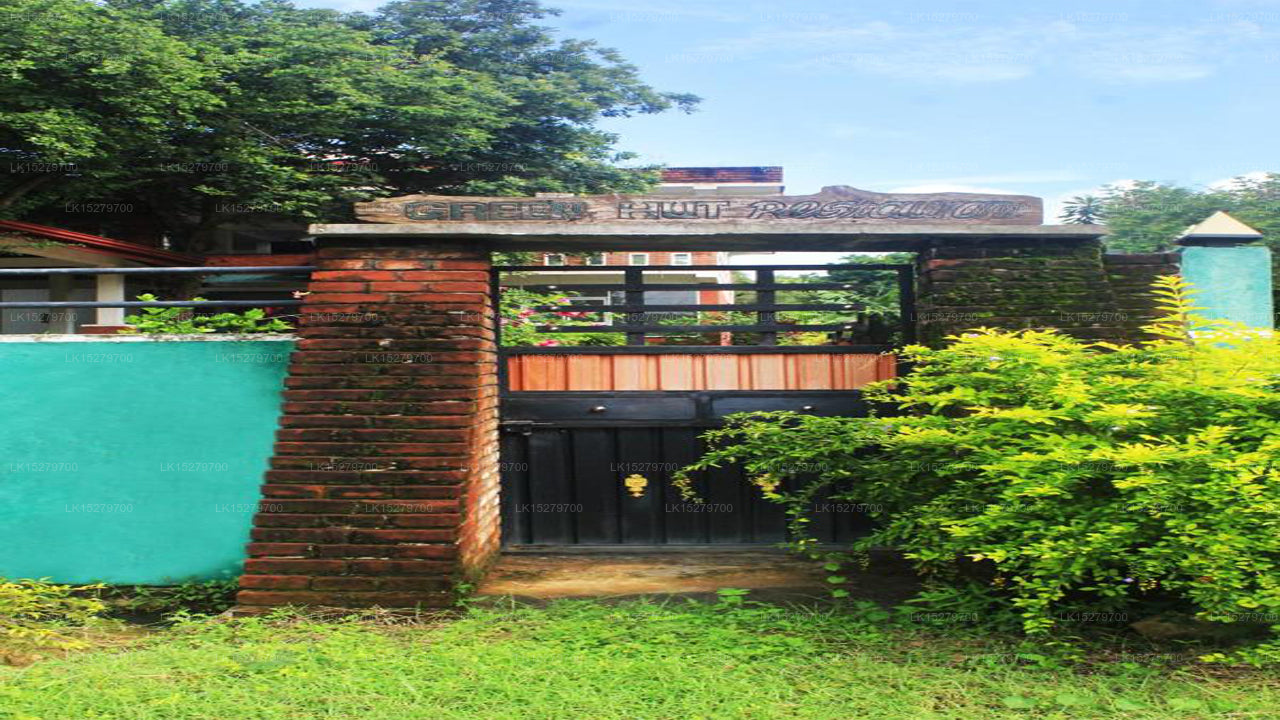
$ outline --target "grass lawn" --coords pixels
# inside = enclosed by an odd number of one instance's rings
[[[185,622],[118,647],[87,651],[25,667],[0,669],[0,717],[48,720],[115,718],[235,720],[321,718],[361,720],[447,719],[778,718],[1135,718],[1280,718],[1280,677],[1264,671],[1219,672],[1132,661],[1122,655],[1065,669],[1041,656],[996,639],[892,627],[860,614],[787,609],[772,606],[634,602],[616,605],[574,600],[539,609],[498,604],[471,608],[460,618],[422,622],[286,619],[201,620]]]

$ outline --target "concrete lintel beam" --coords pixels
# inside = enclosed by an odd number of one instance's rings
[[[1105,236],[1107,228],[1094,225],[1032,226],[996,225],[868,225],[864,226],[744,224],[717,223],[713,225],[676,221],[617,224],[501,222],[471,223],[386,223],[314,224],[309,232],[318,238],[366,238],[370,240],[466,241],[482,242],[496,249],[538,250],[542,249],[655,250],[696,248],[700,250],[731,251],[913,251],[936,242],[961,243],[1001,240],[1036,242],[1089,241]]]

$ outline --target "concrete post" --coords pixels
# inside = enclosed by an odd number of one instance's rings
[[[125,321],[125,309],[118,307],[113,308],[97,308],[94,324],[81,325],[80,332],[87,334],[113,334],[127,328]],[[125,301],[125,275],[101,274],[95,276],[96,284],[96,301]]]
[[[1269,328],[1276,326],[1273,305],[1271,250],[1264,246],[1191,246],[1182,249],[1182,275],[1196,288],[1195,305],[1203,307],[1197,313],[1208,318],[1238,321],[1250,326]]]
[[[49,308],[49,333],[70,334],[75,333],[76,321],[78,308]],[[71,296],[74,285],[74,277],[69,275],[49,275],[49,289],[50,301],[56,302],[72,300]]]
[[[1267,246],[1249,244],[1261,238],[1262,234],[1222,212],[1218,212],[1203,222],[1191,228],[1180,237],[1182,276],[1196,287],[1195,304],[1202,307],[1197,313],[1207,318],[1237,321],[1253,327],[1274,328],[1275,323],[1271,250]]]

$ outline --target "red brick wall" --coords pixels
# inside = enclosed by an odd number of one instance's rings
[[[1178,273],[1177,254],[1107,255],[1096,237],[1067,240],[1020,240],[998,239],[951,241],[938,240],[918,254],[918,297],[916,319],[919,335],[927,344],[944,344],[946,337],[978,326],[1011,329],[1054,327],[1081,339],[1131,343],[1145,338],[1141,327],[1155,315],[1148,288],[1155,275]]]
[[[426,244],[370,247],[358,240],[320,249],[302,313],[298,347],[291,361],[278,440],[263,489],[263,512],[257,514],[238,600],[243,612],[284,604],[405,607],[449,604],[454,580],[481,569],[498,549],[496,359],[488,282],[489,254],[475,249]]]

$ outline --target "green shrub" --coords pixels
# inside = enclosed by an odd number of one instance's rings
[[[74,586],[54,584],[41,580],[11,580],[0,578],[0,649],[7,660],[15,663],[20,658],[52,650],[77,649],[86,646],[76,635],[76,630],[91,624],[97,620],[107,606],[93,594],[103,585]]]
[[[132,328],[126,333],[163,334],[244,333],[279,333],[292,331],[293,327],[282,320],[267,317],[264,310],[255,308],[242,312],[228,312],[209,315],[195,315],[190,307],[141,308],[143,314],[126,316],[125,321]],[[157,301],[157,296],[143,293],[136,298],[143,301]],[[193,301],[203,301],[205,298],[195,297]]]
[[[839,502],[865,503],[876,511],[877,529],[852,547],[857,553],[885,545],[900,549],[927,581],[921,600],[939,609],[979,611],[990,620],[1015,620],[1031,634],[1046,634],[1082,613],[1145,613],[1183,611],[1213,622],[1263,622],[1280,631],[1280,343],[1272,332],[1194,317],[1184,281],[1164,277],[1156,286],[1168,318],[1148,328],[1157,339],[1132,346],[1084,343],[1053,331],[974,330],[954,339],[945,349],[906,347],[903,358],[915,365],[907,377],[869,389],[870,398],[897,409],[895,415],[863,418],[817,418],[788,413],[755,413],[733,418],[725,428],[708,433],[713,449],[676,481],[688,491],[695,470],[740,461],[773,499],[787,506],[802,547],[812,549],[813,539],[804,537],[804,507],[823,492]],[[1259,647],[1251,657],[1280,659],[1280,644]]]
[[[539,326],[563,327],[603,324],[605,316],[597,312],[565,309],[561,311],[535,310],[538,306],[568,306],[576,298],[560,293],[545,293],[532,291],[516,286],[502,288],[499,294],[499,309],[501,317],[501,338],[503,346],[602,346],[623,344],[623,337],[619,332],[549,334],[537,331]]]
[[[115,607],[127,611],[168,614],[178,612],[206,614],[218,614],[234,606],[238,585],[238,577],[208,580],[191,580],[168,586],[113,586],[107,592],[107,596]]]

